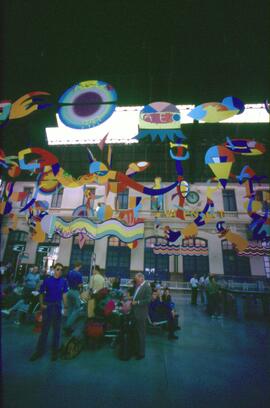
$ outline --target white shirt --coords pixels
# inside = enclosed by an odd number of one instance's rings
[[[198,287],[198,283],[199,283],[197,278],[194,277],[190,279],[190,283],[193,288],[197,288]]]

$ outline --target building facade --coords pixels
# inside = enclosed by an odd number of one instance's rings
[[[190,186],[190,201],[186,200],[184,210],[185,220],[176,217],[177,200],[171,199],[176,189],[163,196],[158,209],[153,203],[153,198],[130,189],[118,194],[111,193],[105,198],[105,186],[93,184],[77,188],[63,188],[51,195],[38,194],[36,200],[46,200],[49,205],[49,214],[58,216],[70,221],[74,210],[85,203],[85,190],[89,189],[96,198],[92,200],[92,212],[90,216],[93,221],[98,222],[97,211],[103,202],[113,208],[113,217],[117,217],[121,211],[129,208],[133,197],[142,196],[142,207],[139,211],[139,218],[144,220],[144,238],[138,241],[136,248],[131,249],[129,245],[112,236],[107,237],[94,241],[87,238],[82,244],[80,236],[64,239],[55,234],[51,237],[46,236],[45,241],[40,243],[33,241],[25,213],[19,211],[30,199],[35,187],[34,181],[19,181],[14,184],[14,192],[28,192],[25,201],[13,203],[13,217],[3,217],[1,245],[1,260],[4,264],[10,261],[15,269],[22,264],[26,269],[35,263],[41,268],[47,269],[57,260],[68,268],[73,266],[75,261],[81,260],[83,264],[83,274],[88,275],[92,257],[95,253],[96,262],[107,276],[131,277],[138,271],[144,272],[148,279],[165,280],[189,280],[194,271],[200,274],[214,273],[222,275],[270,277],[269,256],[239,256],[230,242],[218,235],[216,228],[216,222],[225,220],[230,230],[245,238],[250,239],[249,225],[251,221],[245,207],[245,187],[230,182],[224,191],[220,189],[212,196],[215,204],[214,211],[208,215],[206,224],[199,228],[198,235],[187,240],[180,236],[175,244],[178,248],[178,255],[154,253],[155,246],[167,244],[163,228],[169,226],[173,231],[181,230],[194,220],[205,205],[206,197],[207,183],[195,183]],[[185,246],[203,248],[203,254],[193,253],[185,254]],[[263,183],[255,188],[262,192],[269,191],[269,185]],[[144,182],[145,186],[152,187],[154,183]],[[164,182],[163,187],[169,184]],[[261,196],[263,206],[263,194]]]

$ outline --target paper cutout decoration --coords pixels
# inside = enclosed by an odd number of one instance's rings
[[[147,105],[140,111],[139,118],[139,133],[135,138],[139,140],[143,139],[148,136],[151,136],[152,141],[159,137],[161,141],[164,141],[167,137],[173,141],[174,137],[178,137],[182,135],[182,133],[180,129],[181,125],[180,120],[181,117],[178,108],[174,105],[170,103],[166,102],[154,102],[148,105]]]
[[[98,146],[101,151],[103,151],[105,144],[107,138],[109,133],[107,133],[101,140],[98,144]]]
[[[18,156],[19,161],[19,165],[22,170],[26,170],[30,171],[35,172],[47,171],[52,170],[53,174],[56,175],[60,168],[57,157],[45,149],[34,147],[19,151]],[[25,156],[29,154],[36,154],[40,157],[36,160],[33,160],[27,163],[25,161]]]
[[[79,234],[78,238],[79,248],[82,249],[84,245],[87,240],[87,237],[83,234]]]
[[[154,254],[158,255],[181,256],[207,256],[209,255],[208,251],[208,247],[198,246],[184,246],[168,245],[156,244],[153,246],[153,250]]]
[[[216,123],[229,118],[235,115],[243,112],[245,108],[243,103],[240,99],[230,96],[223,99],[221,103],[217,102],[210,102],[199,105],[194,108],[188,115],[193,119],[202,121],[208,123]]]
[[[51,105],[50,104],[44,103],[41,103],[46,101],[39,97],[42,95],[50,95],[49,93],[41,91],[33,91],[18,98],[15,102],[7,101],[0,101],[0,128],[7,121],[11,119],[16,119],[24,117],[29,115],[34,111],[43,109]]]
[[[249,241],[247,248],[243,251],[238,251],[237,255],[238,254],[240,256],[261,256],[270,257],[270,244],[266,245],[262,245],[262,243],[260,242],[255,242],[251,241],[250,243]]]
[[[165,238],[168,242],[176,242],[180,237],[181,236],[181,232],[179,231],[173,231],[169,226],[165,226],[164,228],[164,232]]]
[[[232,165],[235,160],[234,155],[230,150],[223,146],[213,146],[208,149],[205,155],[205,164],[209,165],[214,174],[220,182],[225,189],[227,182],[229,177]]]
[[[123,221],[128,225],[133,225],[138,222],[143,220],[138,218],[139,214],[139,211],[142,207],[142,197],[129,197],[129,207],[132,207],[130,208],[125,210],[121,210],[119,213],[118,218]]]
[[[189,192],[186,197],[187,202],[190,204],[194,205],[194,204],[198,203],[198,202],[200,198],[199,194],[197,192],[193,191],[189,191]]]
[[[99,203],[97,206],[96,213],[99,220],[99,221],[103,221],[111,219],[113,214],[113,210],[111,206],[110,205],[106,205],[103,203]]]
[[[131,249],[136,249],[138,246],[138,240],[137,240],[135,241],[134,241],[130,243],[127,244],[127,246]]]
[[[112,86],[106,82],[95,80],[85,81],[74,85],[65,91],[63,95],[59,98],[59,102],[62,106],[59,107],[58,112],[60,120],[67,126],[76,129],[82,129],[91,128],[99,125],[108,119],[113,113],[116,106],[117,96],[116,92]]]
[[[0,127],[3,127],[8,121],[9,115],[11,108],[12,104],[11,101],[5,100],[1,101],[0,102]]]
[[[244,238],[238,234],[233,232],[228,228],[227,228],[222,224],[226,224],[225,223],[224,221],[221,221],[216,224],[216,228],[219,233],[219,237],[227,239],[228,241],[232,243],[235,248],[240,251],[244,251],[248,246],[248,241]]]
[[[252,156],[250,155],[259,155],[264,154],[266,150],[264,145],[259,143],[254,140],[242,139],[230,139],[228,136],[226,139],[225,147],[232,151],[233,153]]]
[[[125,243],[133,242],[135,240],[142,239],[144,235],[144,223],[138,223],[132,226],[126,226],[118,220],[113,219],[100,223],[96,223],[89,219],[85,218],[77,218],[69,222],[64,220],[60,217],[52,216],[47,216],[42,219],[41,224],[44,232],[46,232],[51,237],[55,232],[63,238],[69,238],[80,233],[84,234],[93,240],[100,239],[107,236],[115,236]]]
[[[249,201],[247,209],[248,215],[251,217],[252,221],[248,228],[251,232],[252,230],[253,240],[260,240],[268,242],[270,241],[270,219],[268,207],[265,211],[263,216],[255,212],[253,208],[253,202],[256,201],[254,195],[252,195],[249,199]]]
[[[182,137],[183,138],[179,138],[175,141],[177,142],[170,142],[170,155],[173,160],[180,161],[186,160],[190,158],[190,155],[188,151],[187,152],[188,146],[188,145],[182,143],[182,139],[185,138],[183,134]],[[176,155],[173,151],[174,148],[178,149],[177,150]]]
[[[6,169],[9,169],[8,172],[11,177],[15,177],[19,175],[19,173],[19,172],[14,170],[15,173],[18,173],[17,175],[12,176],[12,172],[13,173],[11,170],[11,175],[9,172],[11,168],[11,167],[8,166],[14,166],[18,167],[18,163],[13,160],[17,159],[17,156],[6,156],[3,150],[1,148],[0,151],[0,167],[2,167]]]
[[[270,106],[268,100],[269,99],[265,99],[264,101],[264,105],[267,112],[270,114]]]
[[[142,162],[130,163],[127,170],[125,174],[130,177],[131,176],[133,176],[139,172],[141,172],[147,169],[150,165],[150,163],[149,162],[141,161]]]
[[[182,197],[186,198],[189,193],[190,189],[189,183],[187,181],[183,180],[180,183],[180,193]]]

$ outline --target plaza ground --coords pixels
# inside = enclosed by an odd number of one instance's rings
[[[146,408],[156,406],[160,408],[201,408],[208,407],[229,408],[269,407],[270,393],[270,322],[259,315],[252,319],[236,320],[233,316],[218,320],[207,316],[202,305],[191,307],[189,295],[173,294],[179,313],[182,330],[178,332],[180,339],[170,342],[162,331],[150,332],[147,336],[147,354],[144,360],[119,361],[116,350],[107,342],[99,350],[85,350],[76,358],[70,361],[60,360],[51,363],[49,353],[31,364],[28,360],[35,347],[37,337],[31,325],[15,326],[10,320],[2,319],[2,348],[3,400],[5,408],[37,407],[42,408],[77,408],[81,407],[102,408]]]

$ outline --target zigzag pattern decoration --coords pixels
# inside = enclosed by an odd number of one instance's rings
[[[263,245],[258,243],[258,244],[251,242],[249,242],[249,244],[247,248],[243,251],[238,251],[238,255],[241,256],[269,256],[270,258],[270,246],[261,246]]]
[[[208,256],[208,249],[207,247],[199,246],[193,247],[195,246],[189,246],[185,247],[172,245],[165,245],[159,244],[161,245],[154,245],[153,250],[154,254],[167,255],[171,256],[173,255],[177,256],[182,255],[194,256],[192,255],[201,256]]]

